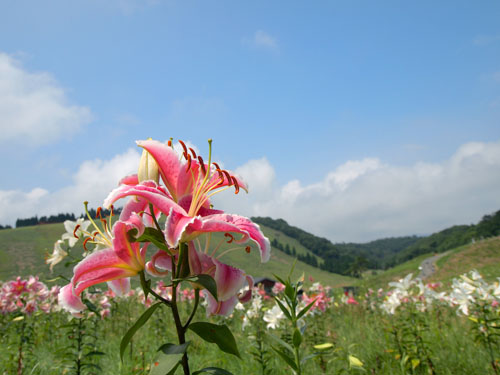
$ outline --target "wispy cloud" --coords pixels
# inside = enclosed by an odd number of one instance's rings
[[[257,30],[254,35],[250,38],[243,38],[242,43],[247,46],[254,48],[264,49],[272,51],[278,51],[278,40],[274,37],[268,33],[262,30]]]
[[[483,46],[498,42],[500,42],[500,35],[481,35],[474,38],[473,41],[474,44],[479,46]]]
[[[25,71],[20,62],[12,57],[4,53],[0,53],[0,143],[22,141],[26,142],[32,145],[37,145],[50,143],[62,137],[69,136],[80,130],[82,126],[90,122],[92,117],[90,109],[86,107],[70,104],[65,91],[49,73],[43,72],[33,73]]]
[[[237,170],[249,182],[250,194],[236,197],[216,195],[217,203],[225,209],[249,215],[280,217],[315,234],[327,237],[334,241],[365,241],[383,237],[430,233],[455,224],[465,224],[475,222],[483,215],[500,209],[500,197],[497,190],[500,185],[500,142],[492,143],[474,142],[462,145],[449,159],[439,163],[418,163],[405,167],[385,164],[376,158],[348,161],[327,174],[321,181],[308,182],[293,180],[281,186],[277,185],[274,169],[266,159],[252,161]]]

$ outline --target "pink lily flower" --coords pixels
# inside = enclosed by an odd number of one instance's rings
[[[106,239],[109,244],[108,248],[96,251],[86,257],[78,264],[74,267],[74,273],[71,283],[62,288],[59,295],[59,302],[61,306],[72,313],[76,313],[82,311],[85,307],[81,301],[80,296],[83,290],[93,285],[104,282],[112,282],[110,286],[115,293],[119,295],[128,292],[130,285],[126,278],[136,275],[141,271],[145,269],[145,257],[147,244],[140,248],[140,244],[136,242],[130,242],[128,235],[129,231],[136,229],[138,237],[144,232],[144,225],[141,217],[134,213],[126,221],[120,220],[115,223],[112,230],[112,239]]]
[[[217,260],[202,252],[197,251],[193,242],[189,242],[189,260],[190,268],[193,274],[208,274],[215,280],[217,287],[217,300],[208,292],[204,292],[208,305],[208,313],[214,315],[229,315],[233,310],[235,306],[239,302],[247,302],[251,299],[253,283],[253,278],[245,274],[243,270],[227,265]],[[245,282],[248,283],[248,290],[242,294],[238,292],[245,286]]]

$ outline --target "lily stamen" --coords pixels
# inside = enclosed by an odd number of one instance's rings
[[[73,236],[78,239],[80,238],[76,235],[77,230],[80,228],[80,224],[79,224],[77,225],[76,225],[74,230],[73,232]]]

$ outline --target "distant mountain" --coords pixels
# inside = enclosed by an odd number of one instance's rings
[[[500,210],[495,213],[484,216],[478,224],[466,225],[456,225],[433,234],[427,237],[422,238],[396,255],[395,264],[399,264],[405,261],[412,259],[421,254],[430,253],[439,253],[482,239],[498,236],[500,235]]]
[[[299,228],[289,225],[284,219],[274,219],[267,217],[253,217],[252,220],[258,223],[282,232],[288,236],[294,238],[303,246],[322,259],[324,261],[318,264],[320,268],[331,272],[343,274],[356,274],[367,268],[385,268],[394,258],[395,254],[405,249],[419,240],[421,237],[411,236],[382,239],[363,244],[351,243],[340,243],[334,244],[326,238],[318,237]],[[303,260],[307,263],[311,264],[307,260]]]
[[[299,228],[289,225],[284,219],[274,219],[267,217],[255,217],[251,219],[255,222],[277,230],[298,241],[301,245],[321,259],[301,258],[304,262],[328,271],[345,275],[359,276],[363,269],[386,269],[410,260],[422,254],[443,252],[472,242],[476,240],[492,237],[500,235],[500,210],[492,214],[485,215],[478,224],[453,226],[426,237],[412,236],[386,238],[364,243],[333,243],[326,238],[318,237]],[[280,244],[274,243],[275,247],[280,248]]]

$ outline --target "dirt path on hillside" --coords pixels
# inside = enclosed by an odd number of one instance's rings
[[[418,277],[423,280],[431,276],[435,273],[436,269],[436,264],[437,260],[447,255],[450,252],[443,252],[445,253],[438,254],[428,258],[424,259],[419,268],[420,272]]]

